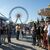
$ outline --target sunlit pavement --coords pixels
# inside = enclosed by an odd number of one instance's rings
[[[4,44],[6,45],[2,44],[0,47],[0,50],[45,50],[40,47],[36,46],[33,46],[31,40],[31,38],[29,42],[28,40],[30,39],[27,38],[22,38],[24,39],[20,38],[20,40],[16,40],[16,38],[11,38],[11,40],[12,42],[8,44]],[[28,37],[29,37],[29,36],[28,35]]]

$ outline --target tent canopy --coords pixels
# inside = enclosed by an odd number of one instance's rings
[[[41,9],[39,13],[37,14],[44,16],[50,17],[50,8],[44,8],[46,9]]]

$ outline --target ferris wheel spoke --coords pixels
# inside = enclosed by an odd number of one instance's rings
[[[15,22],[15,24],[18,20],[18,17]]]
[[[21,19],[19,17],[20,22],[22,23]]]

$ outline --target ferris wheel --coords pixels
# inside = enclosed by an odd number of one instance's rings
[[[9,19],[15,23],[17,24],[18,23],[26,23],[28,19],[29,15],[26,9],[22,7],[18,6],[20,7],[15,7],[12,9],[11,10],[9,14]]]

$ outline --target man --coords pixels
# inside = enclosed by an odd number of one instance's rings
[[[6,29],[5,24],[1,27],[3,28],[2,33],[2,42],[5,43],[6,35],[5,37],[6,33],[6,31],[5,27]]]
[[[8,39],[8,43],[11,43],[11,32],[10,25],[8,25],[7,30]]]
[[[32,35],[33,41],[33,45],[36,45],[36,30],[37,29],[33,28]]]

